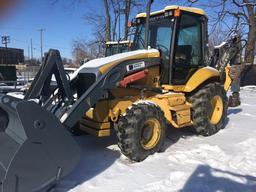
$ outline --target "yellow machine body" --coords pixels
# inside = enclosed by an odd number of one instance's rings
[[[81,129],[86,132],[98,137],[108,136],[111,134],[111,130],[113,123],[117,122],[121,115],[125,115],[127,109],[133,105],[142,102],[150,102],[159,106],[164,113],[164,115],[168,123],[175,128],[180,128],[193,125],[193,122],[191,118],[191,112],[192,104],[188,102],[187,94],[188,94],[198,89],[206,82],[220,82],[220,75],[219,71],[211,67],[201,67],[190,77],[186,83],[182,85],[162,84],[160,82],[160,65],[157,66],[149,67],[145,78],[139,80],[132,83],[131,85],[145,85],[160,90],[160,94],[149,90],[145,91],[129,87],[125,88],[116,88],[110,91],[113,96],[113,99],[103,100],[99,101],[95,106],[85,113],[84,117],[81,121]],[[159,60],[161,56],[159,52],[153,53],[145,53],[119,59],[113,62],[108,63],[98,69],[102,75],[113,67],[125,61],[132,60],[159,58]],[[180,11],[206,16],[204,11],[200,9],[175,6],[169,6],[164,9],[156,12],[151,13],[151,16],[155,16],[168,13],[173,10],[175,14],[181,14]],[[223,84],[226,92],[231,84],[231,80],[229,76],[229,69],[227,66],[226,73],[226,80]],[[146,13],[141,13],[136,16],[137,19],[146,18]]]
[[[164,113],[167,122],[175,128],[180,128],[192,125],[193,123],[191,119],[191,104],[187,101],[186,94],[191,92],[199,88],[202,84],[208,80],[218,80],[220,76],[218,71],[212,68],[208,67],[204,67],[197,71],[189,80],[186,84],[181,86],[165,85],[161,85],[162,92],[161,94],[148,91],[142,96],[140,91],[136,89],[128,88],[121,88],[113,89],[112,93],[116,98],[112,100],[104,100],[97,103],[95,107],[86,112],[85,116],[81,121],[81,129],[86,132],[98,137],[110,136],[111,133],[112,123],[117,121],[121,115],[125,114],[126,110],[134,104],[141,102],[151,102],[157,105],[161,108]],[[145,78],[135,83],[135,84],[146,83],[152,86],[157,88],[159,84],[154,80],[157,80],[159,76],[159,69],[156,67],[152,67],[149,71],[149,75]],[[226,81],[224,85],[226,90],[230,87],[231,80],[228,74],[228,68],[227,70]]]

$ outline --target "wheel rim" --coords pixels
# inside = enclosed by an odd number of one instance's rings
[[[212,109],[212,113],[210,115],[210,123],[215,125],[219,123],[222,117],[223,113],[223,101],[221,97],[217,95],[218,96],[214,96],[211,101]]]
[[[143,129],[142,127],[141,138],[141,144],[144,149],[149,150],[155,147],[158,143],[160,138],[161,132],[161,128],[160,124],[158,120],[154,118],[149,118],[144,124]]]

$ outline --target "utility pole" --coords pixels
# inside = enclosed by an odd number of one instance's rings
[[[2,41],[2,44],[6,45],[5,46],[6,49],[7,47],[7,46],[10,42],[10,36],[3,36],[1,37]]]
[[[10,36],[3,36],[1,37],[2,41],[2,44],[4,44],[6,49],[7,49],[8,42],[9,44],[10,42]],[[5,56],[5,64],[8,64],[8,55],[6,50],[5,54],[4,58]]]
[[[31,60],[33,60],[33,41],[31,37],[31,47],[30,45],[31,51]]]
[[[30,58],[30,45],[28,45],[28,61]]]
[[[47,30],[45,29],[41,28],[43,29],[38,29],[38,30],[40,33],[41,47],[41,62],[43,62],[43,32]]]

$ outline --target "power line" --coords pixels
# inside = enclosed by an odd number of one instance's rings
[[[28,44],[28,41],[19,40],[15,38],[12,38],[13,41],[16,41],[21,43]]]
[[[51,48],[56,48],[61,49],[70,50],[71,48],[59,46],[60,45],[46,44],[44,42],[43,46],[44,44],[44,47]],[[19,42],[27,45],[30,41],[21,40],[19,39],[13,38],[13,41]],[[33,46],[35,47],[35,45],[38,46],[40,46],[40,43],[37,43],[33,42]]]

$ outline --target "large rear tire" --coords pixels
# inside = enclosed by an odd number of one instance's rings
[[[147,102],[143,103],[133,104],[132,107],[127,109],[126,114],[122,115],[119,120],[115,125],[115,130],[117,131],[118,145],[122,153],[130,159],[137,162],[143,161],[145,159],[150,155],[154,153],[162,150],[164,144],[165,138],[166,126],[166,121],[163,113],[161,109],[156,105],[152,103]]]
[[[205,136],[209,136],[214,134],[225,127],[227,119],[227,110],[228,104],[227,106],[228,100],[225,91],[223,87],[220,83],[210,83],[199,90],[189,97],[189,100],[192,104],[192,117],[193,123],[192,130],[197,134]]]

